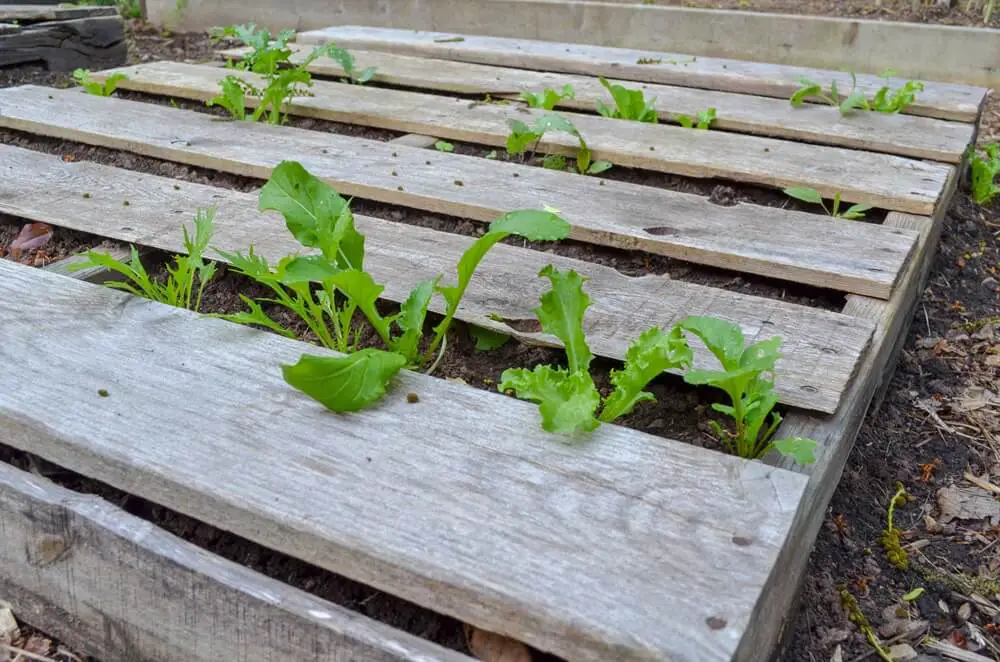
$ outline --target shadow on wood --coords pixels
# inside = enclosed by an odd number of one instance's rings
[[[77,68],[95,69],[121,65],[125,62],[127,54],[123,20],[116,16],[103,16],[59,21],[45,22],[25,26],[20,30],[0,35],[0,67],[31,62],[43,62],[49,71],[71,71]]]

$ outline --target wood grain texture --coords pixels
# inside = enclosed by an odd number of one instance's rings
[[[804,436],[818,441],[817,463],[797,470],[809,473],[810,481],[793,526],[793,534],[776,567],[785,569],[768,589],[773,600],[761,604],[754,618],[750,636],[742,644],[741,651],[769,651],[773,648],[792,617],[786,608],[791,604],[804,576],[811,547],[825,518],[826,508],[838,483],[848,456],[867,413],[873,395],[890,377],[931,266],[944,220],[945,203],[940,213],[933,218],[891,213],[886,221],[888,225],[920,231],[921,242],[918,252],[893,298],[887,302],[859,296],[850,296],[843,312],[877,323],[878,327],[872,349],[836,413],[821,418],[792,411],[776,434],[782,437]],[[945,200],[950,201],[957,182],[957,176],[949,182]],[[767,459],[770,463],[788,466],[786,459],[775,456]]]
[[[777,387],[784,403],[823,411],[834,408],[868,342],[873,325],[843,315],[654,276],[630,277],[604,266],[507,245],[497,246],[480,265],[460,308],[458,318],[516,336],[531,343],[556,344],[554,336],[516,331],[517,321],[532,320],[546,281],[536,276],[542,266],[550,262],[565,270],[574,269],[590,278],[587,288],[593,300],[584,325],[594,353],[621,360],[630,341],[652,325],[669,326],[688,314],[714,315],[739,323],[750,340],[782,335],[784,357],[778,365]],[[88,163],[66,163],[57,157],[9,147],[0,147],[0,211],[18,216],[169,251],[183,251],[181,225],[190,225],[197,209],[217,205],[216,235],[212,245],[229,253],[255,246],[255,251],[273,260],[301,250],[277,216],[258,212],[256,196]],[[358,217],[358,226],[368,237],[366,267],[385,286],[384,298],[401,303],[417,283],[443,273],[449,277],[471,238],[369,217]],[[695,362],[699,367],[712,367],[714,359],[699,346]],[[129,207],[122,207],[123,191],[128,191]],[[497,313],[513,326],[489,318]],[[431,308],[442,310],[437,299]]]
[[[602,426],[585,444],[567,444],[539,429],[534,405],[414,373],[403,373],[388,399],[361,414],[334,416],[283,383],[278,366],[314,349],[307,345],[0,260],[0,358],[9,369],[0,372],[0,415],[8,444],[206,522],[434,610],[579,662],[638,661],[708,662],[730,660],[744,634],[743,625],[770,573],[806,480],[802,475],[613,426]],[[60,361],[51,360],[52,339],[58,339]],[[406,392],[418,393],[419,404],[407,403]]]
[[[48,21],[107,16],[118,16],[118,9],[113,6],[45,6],[45,3],[33,3],[31,4],[0,4],[0,21],[17,21],[22,24],[31,22]]]
[[[41,23],[25,26],[19,31],[0,36],[0,66],[8,66],[28,62],[43,61],[49,71],[71,71],[77,68],[98,68],[116,66],[125,63],[127,54],[123,20],[118,16],[101,16]]]
[[[930,214],[952,166],[887,155],[717,131],[695,131],[674,125],[631,122],[584,114],[566,114],[587,142],[595,160],[604,159],[614,164],[700,178],[716,177],[771,187],[804,186],[814,188],[829,198],[840,192],[845,200],[891,209]],[[438,95],[316,81],[307,97],[295,98],[290,109],[298,115],[501,147],[505,147],[511,120],[530,122],[548,112],[515,105],[488,104]],[[175,62],[158,62],[104,71],[102,77],[118,72],[129,76],[118,85],[126,89],[207,101],[220,93],[220,81],[233,72],[215,67]],[[539,151],[574,156],[579,148],[577,138],[566,133],[548,132],[539,143]],[[262,77],[241,72],[242,77],[260,87]]]
[[[869,224],[846,223],[823,216],[752,205],[718,206],[699,196],[593,178],[474,157],[433,152],[338,135],[245,122],[227,122],[205,115],[149,104],[88,96],[38,87],[20,87],[0,91],[0,126],[136,152],[147,155],[259,178],[267,178],[273,165],[293,157],[344,194],[487,222],[512,209],[554,206],[574,226],[572,238],[629,250],[642,250],[698,263],[886,298],[915,244],[916,234]]]
[[[284,584],[201,549],[96,497],[73,492],[0,462],[0,593],[20,618],[79,650],[107,662],[290,662],[473,662],[470,657],[445,649]]]
[[[974,125],[903,114],[859,113],[843,118],[835,108],[810,104],[794,109],[786,100],[732,93],[630,81],[609,80],[614,84],[643,89],[647,98],[654,97],[661,122],[677,114],[693,116],[709,107],[716,108],[717,118],[711,128],[797,140],[955,163],[960,161],[975,131]],[[594,77],[517,69],[372,51],[352,51],[358,69],[376,66],[375,82],[404,87],[517,99],[522,91],[539,92],[546,88],[560,90],[567,84],[574,86],[575,98],[561,100],[557,107],[594,112],[596,101],[611,103],[610,95]],[[316,75],[337,77],[345,75],[343,69],[331,58],[319,58],[307,68]],[[293,62],[301,62],[313,47],[291,44]],[[217,52],[220,58],[241,59],[249,49],[240,48]]]
[[[345,48],[385,51],[469,62],[592,75],[783,98],[787,99],[799,86],[799,79],[805,77],[827,86],[835,79],[841,90],[851,90],[851,79],[847,73],[813,68],[770,64],[645,50],[463,34],[354,26],[338,26],[297,34],[298,43],[314,44],[332,41]],[[976,121],[987,92],[985,88],[927,81],[926,88],[905,113],[969,122]],[[862,74],[857,76],[858,88],[870,96],[885,83],[875,75]],[[637,64],[640,58],[661,59],[657,64]],[[895,89],[906,81],[892,78],[890,84]]]
[[[73,269],[74,266],[88,261],[84,255],[72,255],[42,267],[48,271],[92,283],[102,283],[114,279],[118,280],[120,275],[102,266],[92,266],[81,269]],[[117,244],[109,246],[98,246],[93,249],[106,254],[120,261],[127,261],[130,257],[130,252],[127,247]]]

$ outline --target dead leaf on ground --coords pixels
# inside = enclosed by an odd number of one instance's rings
[[[44,223],[30,223],[23,226],[19,234],[11,243],[9,247],[10,251],[10,255],[12,259],[19,261],[23,252],[36,250],[46,245],[52,238],[54,230],[52,226]]]
[[[974,411],[988,407],[1000,407],[1000,395],[988,389],[978,386],[973,385],[965,389],[952,403],[952,407],[963,412],[967,412]]]
[[[980,520],[989,519],[991,525],[995,526],[1000,524],[1000,503],[988,492],[978,487],[965,488],[954,486],[938,489],[937,496],[937,501],[940,512],[939,520],[942,525],[947,524],[953,520]]]
[[[530,653],[525,645],[517,641],[501,635],[466,625],[465,632],[470,652],[483,662],[531,662],[532,658]]]

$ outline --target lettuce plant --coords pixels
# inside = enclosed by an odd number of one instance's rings
[[[105,79],[103,83],[92,80],[90,75],[90,71],[86,69],[78,68],[73,71],[73,78],[83,87],[87,94],[98,96],[107,97],[111,96],[118,87],[120,82],[128,79],[127,75],[120,73],[113,74]]]
[[[988,205],[1000,192],[1000,187],[995,183],[1000,172],[1000,144],[994,143],[985,146],[983,156],[972,149],[970,161],[972,193],[974,200],[981,205]]]
[[[531,126],[520,120],[509,120],[511,131],[506,140],[506,147],[509,155],[522,155],[530,149],[529,159],[533,157],[538,145],[546,133],[550,130],[568,133],[577,139],[579,145],[576,156],[576,170],[581,174],[597,174],[605,171],[613,166],[609,161],[592,161],[592,154],[583,137],[573,123],[564,117],[553,112],[536,117]],[[566,169],[566,159],[561,155],[548,155],[543,162],[543,166],[550,169]]]
[[[611,422],[631,412],[639,402],[654,400],[654,395],[643,390],[649,382],[666,370],[688,366],[691,360],[691,352],[679,328],[669,332],[653,327],[641,334],[628,348],[623,369],[610,373],[615,389],[603,402],[590,373],[590,366],[593,356],[588,346],[582,320],[591,300],[582,287],[586,279],[574,271],[562,272],[550,265],[541,270],[540,275],[549,279],[552,288],[541,296],[541,305],[534,310],[544,332],[558,337],[563,343],[567,358],[567,368],[539,364],[533,370],[514,368],[503,371],[499,388],[503,393],[511,389],[518,398],[538,403],[543,427],[546,431],[567,434],[593,431],[603,422]]]
[[[689,129],[693,128],[701,130],[708,130],[716,118],[716,108],[708,108],[707,110],[699,111],[695,117],[682,114],[678,114],[674,115],[674,119],[682,126]]]
[[[786,195],[804,202],[820,205],[826,213],[832,217],[848,220],[855,220],[862,219],[873,206],[866,204],[854,204],[841,212],[841,193],[837,192],[834,196],[831,207],[827,207],[821,194],[813,188],[805,187],[790,187],[782,190]]]
[[[369,348],[342,356],[303,356],[296,364],[283,366],[284,380],[336,412],[355,411],[383,397],[390,379],[403,367],[434,369],[446,348],[446,336],[478,264],[497,243],[514,234],[532,241],[550,241],[568,237],[570,224],[552,212],[536,210],[511,211],[492,223],[488,232],[471,244],[457,262],[455,284],[443,284],[441,274],[416,285],[395,315],[382,315],[376,304],[384,289],[364,268],[365,238],[357,229],[347,200],[296,162],[286,161],[278,165],[260,194],[260,208],[282,213],[289,231],[303,247],[315,251],[311,254],[286,256],[273,267],[251,247],[248,254],[219,252],[237,271],[271,289],[275,296],[261,301],[283,307],[302,319],[325,347],[348,353],[358,348],[360,327],[355,324],[355,313],[363,314],[385,348]],[[265,313],[259,302],[242,297],[250,310],[225,317],[231,321],[263,326],[289,337],[295,334]],[[425,339],[425,319],[434,296],[444,300],[444,316]]]
[[[675,328],[698,338],[719,362],[721,370],[690,369],[685,372],[684,378],[687,383],[698,386],[712,386],[725,392],[731,403],[727,405],[716,403],[712,405],[713,409],[729,417],[732,423],[726,427],[713,420],[708,421],[712,431],[733,453],[748,459],[760,458],[772,450],[793,458],[801,465],[815,462],[814,449],[817,442],[803,438],[781,439],[772,438],[783,418],[774,410],[779,398],[774,388],[775,365],[780,356],[781,337],[775,337],[746,346],[740,326],[727,321],[705,316],[692,316],[681,320]]]
[[[98,250],[90,250],[84,254],[86,259],[70,266],[71,272],[89,268],[101,267],[121,275],[126,280],[106,282],[107,287],[121,290],[162,303],[196,311],[200,309],[204,289],[216,272],[215,262],[206,262],[203,256],[213,234],[214,209],[199,209],[194,224],[194,236],[189,235],[188,228],[183,228],[183,240],[186,255],[175,255],[172,264],[168,265],[166,279],[162,282],[155,281],[142,264],[138,250],[132,245],[130,260],[124,262]]]
[[[572,85],[566,83],[561,92],[548,88],[545,89],[541,92],[521,92],[520,97],[529,107],[542,109],[548,111],[553,110],[558,103],[565,99],[575,99],[575,91]]]
[[[599,80],[602,86],[610,93],[615,104],[613,108],[599,100],[596,103],[597,111],[605,117],[652,123],[658,123],[658,116],[654,106],[655,99],[646,100],[642,89],[630,89],[618,84],[611,84],[604,78],[600,76]]]

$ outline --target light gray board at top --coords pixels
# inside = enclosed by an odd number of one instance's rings
[[[277,364],[296,360],[302,352],[325,353],[308,345],[0,260],[0,365],[0,413],[8,444],[206,522],[466,622],[513,637],[576,662],[709,662],[730,660],[743,637],[744,624],[776,573],[772,564],[785,542],[807,479],[802,475],[606,424],[580,445],[540,431],[535,406],[440,379],[404,372],[386,400],[360,414],[334,415],[283,383]],[[419,403],[408,403],[407,392],[418,393]]]
[[[777,335],[783,338],[783,357],[777,364],[776,390],[782,403],[819,410],[834,409],[871,337],[874,326],[837,313],[651,275],[632,278],[606,266],[501,243],[482,260],[458,310],[457,319],[511,334],[531,343],[556,344],[555,336],[517,330],[516,320],[531,320],[547,282],[536,274],[548,262],[565,271],[572,269],[588,278],[586,289],[592,301],[583,324],[594,354],[623,360],[629,342],[654,324],[666,329],[687,315],[709,315],[739,323],[748,341],[756,342]],[[225,251],[246,251],[252,243],[256,251],[273,261],[301,250],[277,215],[261,213],[254,195],[84,162],[68,164],[56,156],[0,145],[0,210],[25,218],[169,251],[183,251],[181,225],[190,224],[198,208],[217,206],[213,246]],[[382,298],[402,303],[417,284],[442,273],[450,280],[456,262],[473,239],[417,226],[360,216],[355,220],[368,239],[366,267],[385,288]],[[693,344],[695,367],[714,369],[717,361],[697,342]],[[431,309],[442,313],[440,298],[433,299]],[[491,319],[498,314],[510,324]],[[123,191],[130,191],[126,207]]]
[[[17,618],[42,630],[73,648],[106,662],[377,662],[473,662],[471,657],[451,651],[329,602],[208,552],[124,511],[98,496],[79,494],[0,462],[0,597],[11,605]]]
[[[688,55],[650,50],[633,49],[443,32],[431,32],[358,26],[337,26],[297,34],[298,43],[316,44],[332,41],[343,47],[377,50],[531,69],[579,73],[760,95],[788,98],[800,87],[803,76],[828,88],[831,81],[836,80],[841,92],[852,90],[852,80],[847,72],[706,57],[693,58]],[[975,121],[988,93],[985,88],[947,83],[927,82],[924,89],[904,112],[961,121]],[[857,75],[857,89],[871,96],[886,82],[876,75]],[[904,79],[894,78],[888,82],[895,89],[906,83]],[[643,57],[661,61],[648,64],[638,64]]]

